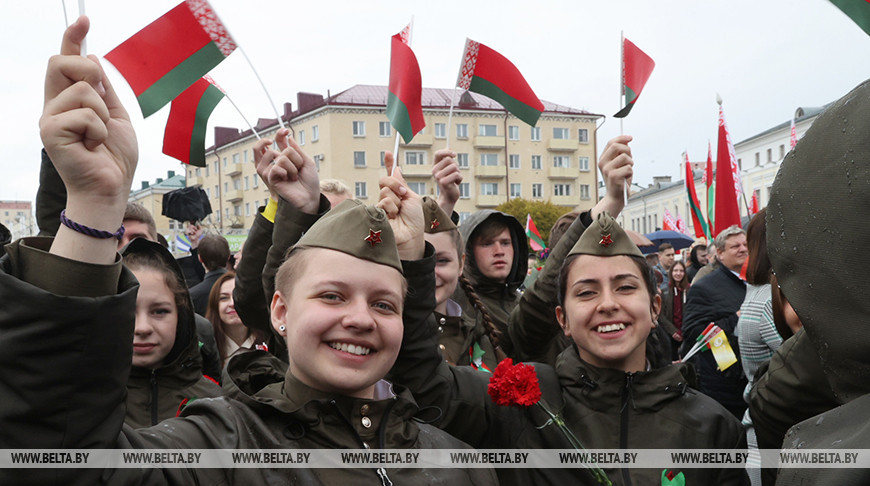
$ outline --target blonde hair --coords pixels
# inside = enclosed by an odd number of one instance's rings
[[[342,181],[338,179],[324,179],[320,181],[320,192],[325,193],[339,195],[345,195],[349,197],[351,196],[350,190],[346,184]]]

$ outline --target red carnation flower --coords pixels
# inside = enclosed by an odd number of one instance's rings
[[[495,404],[503,406],[517,405],[527,407],[534,405],[539,402],[541,395],[539,383],[533,367],[521,363],[514,365],[512,359],[507,358],[498,364],[490,380],[488,387],[488,392]]]

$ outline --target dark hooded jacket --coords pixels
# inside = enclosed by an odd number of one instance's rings
[[[11,242],[11,234],[10,230],[1,223],[0,224],[0,258],[5,254],[5,246]]]
[[[177,415],[184,406],[196,399],[221,396],[221,390],[215,381],[203,376],[202,362],[192,308],[190,304],[186,309],[182,307],[178,309],[178,320],[175,343],[159,368],[149,369],[132,366],[127,386],[126,413],[125,423],[135,428],[150,426]],[[160,245],[140,238],[132,241],[122,250],[122,255],[126,257],[132,254],[150,253],[159,257],[172,268],[181,287],[186,289],[183,273],[171,254]],[[186,295],[188,302],[190,297]]]
[[[471,285],[492,318],[496,329],[500,332],[499,345],[502,352],[508,356],[512,356],[514,347],[508,332],[509,315],[519,301],[520,295],[518,290],[527,275],[528,265],[528,242],[523,227],[513,216],[493,210],[481,210],[472,214],[459,228],[465,242],[465,263],[463,275]],[[506,223],[510,231],[513,247],[513,260],[510,273],[504,282],[495,281],[481,274],[476,263],[472,246],[475,232],[482,223],[491,218],[497,218]],[[467,296],[460,285],[454,295],[453,300],[462,306],[463,319],[468,327],[473,328],[476,335],[489,334],[486,324],[480,312]]]
[[[867,321],[870,310],[866,281],[870,255],[866,250],[870,229],[866,221],[866,211],[870,206],[870,149],[866,135],[870,126],[870,81],[865,81],[822,113],[782,163],[773,186],[766,219],[768,252],[780,287],[801,320],[807,343],[800,347],[801,331],[784,343],[771,360],[768,381],[756,385],[751,400],[753,421],[758,415],[790,416],[794,425],[783,437],[782,447],[788,449],[867,449],[870,445],[870,344]],[[870,469],[821,468],[783,469],[779,473],[776,485],[818,484],[831,485],[870,485]],[[788,396],[763,401],[760,387],[775,385]],[[800,369],[808,366],[813,374],[790,376],[788,368]],[[791,389],[779,380],[799,380],[801,387]],[[805,418],[807,403],[815,405],[815,416]],[[774,359],[786,365],[774,369]],[[826,401],[831,410],[820,412]]]

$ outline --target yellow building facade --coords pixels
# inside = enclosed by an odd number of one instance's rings
[[[534,128],[505,112],[501,106],[488,98],[469,92],[457,93],[452,118],[448,115],[453,90],[423,89],[423,105],[426,128],[409,143],[399,143],[398,161],[409,184],[417,193],[437,196],[438,189],[432,174],[434,152],[447,147],[456,152],[463,179],[455,209],[462,220],[478,209],[495,207],[511,198],[550,201],[565,208],[583,210],[591,208],[597,200],[597,152],[595,132],[600,115],[546,102],[544,112]],[[331,97],[300,93],[296,112],[285,105],[285,124],[291,127],[301,148],[315,160],[321,179],[332,178],[342,180],[356,198],[371,204],[378,200],[378,179],[384,175],[383,160],[385,152],[394,150],[396,135],[385,114],[387,86],[357,86]],[[252,148],[257,138],[249,131],[217,127],[215,131],[215,145],[207,150],[205,168],[188,167],[187,185],[201,184],[209,196],[214,213],[205,222],[225,233],[242,232],[251,226],[258,207],[267,202],[268,191],[255,172]],[[256,128],[262,137],[272,137],[279,127],[275,120],[260,120]]]

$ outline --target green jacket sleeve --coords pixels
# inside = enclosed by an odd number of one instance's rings
[[[535,361],[554,364],[555,358],[568,344],[562,333],[555,315],[555,308],[558,304],[558,282],[560,270],[568,254],[585,230],[592,222],[589,211],[581,214],[572,224],[552,251],[537,279],[523,294],[518,305],[513,310],[509,319],[509,332],[515,347],[514,354],[522,361]]]
[[[266,336],[272,335],[269,307],[271,299],[265,292],[262,279],[263,271],[266,264],[267,255],[272,242],[273,223],[258,213],[255,218],[242,251],[242,258],[238,266],[235,278],[235,288],[233,294],[234,306],[245,326]]]
[[[36,197],[36,214],[37,224],[40,230],[39,236],[55,236],[60,226],[60,215],[66,204],[67,192],[64,184],[46,151],[41,149],[41,162],[39,178],[39,186]]]

